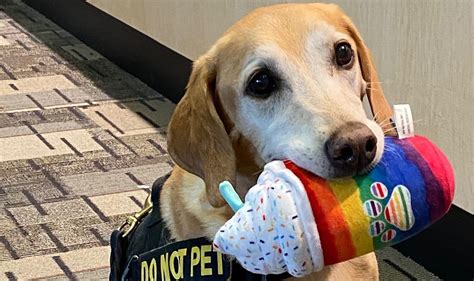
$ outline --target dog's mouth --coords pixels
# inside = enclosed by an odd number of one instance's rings
[[[285,163],[285,164],[290,163],[291,163],[299,168],[304,170],[320,178],[327,180],[341,180],[350,178],[356,176],[360,176],[365,175],[371,172],[377,165],[380,161],[379,159],[374,161],[362,169],[361,170],[349,173],[333,172],[332,173],[329,171],[325,174],[319,173],[303,167],[299,165],[293,161],[289,159],[278,159],[276,158],[271,161],[281,161]]]
[[[371,172],[379,163],[382,157],[383,151],[383,146],[371,162],[367,164],[362,167],[358,167],[352,170],[337,169],[338,167],[331,166],[327,169],[318,171],[316,167],[307,167],[301,159],[284,158],[280,158],[276,157],[271,159],[271,161],[282,161],[285,163],[291,162],[298,167],[307,171],[312,174],[324,179],[329,180],[345,179],[357,176],[365,175]]]
[[[362,175],[370,173],[373,169],[377,166],[381,159],[381,155],[383,154],[383,150],[378,158],[376,155],[376,158],[370,163],[365,167],[360,170],[360,171],[355,174],[357,175]]]
[[[325,144],[317,147],[312,147],[303,142],[296,142],[290,143],[289,148],[285,148],[285,152],[276,153],[272,153],[271,161],[290,161],[295,165],[321,178],[330,180],[335,179],[343,179],[367,174],[374,169],[381,160],[384,149],[385,140],[381,129],[375,123],[366,125],[361,123],[351,122],[343,126],[337,130],[325,140],[320,142]]]

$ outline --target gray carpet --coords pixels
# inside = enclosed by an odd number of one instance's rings
[[[174,106],[171,102],[122,70],[64,30],[20,2],[2,0],[0,4],[0,280],[48,279],[53,280],[74,279],[78,280],[107,279],[109,255],[108,241],[111,231],[122,223],[127,214],[139,210],[146,195],[142,187],[172,169],[170,159],[166,152],[165,130]],[[378,252],[382,280],[433,280],[438,279],[423,268],[391,248]]]

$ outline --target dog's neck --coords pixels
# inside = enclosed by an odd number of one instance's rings
[[[203,179],[186,171],[178,166],[176,166],[162,193],[163,201],[162,208],[167,225],[175,239],[182,240],[203,236],[207,236],[210,240],[218,230],[234,213],[228,205],[220,208],[215,208],[211,206],[207,198],[205,185]],[[249,189],[256,184],[257,177],[261,173],[264,163],[259,157],[253,145],[240,134],[231,134],[231,138],[236,158],[236,180],[234,187],[241,198],[243,200]],[[171,206],[185,206],[187,207],[177,209]]]

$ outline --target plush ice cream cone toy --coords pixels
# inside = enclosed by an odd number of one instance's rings
[[[298,167],[294,163],[287,161],[274,161],[266,165],[255,186],[250,189],[242,204],[228,182],[221,185],[221,193],[237,213],[219,230],[214,239],[214,247],[221,252],[235,256],[245,269],[255,273],[266,274],[278,274],[286,271],[297,277],[321,270],[323,266],[341,262],[399,242],[414,235],[439,219],[449,210],[454,194],[454,177],[452,169],[446,156],[432,143],[421,135],[404,139],[385,138],[385,151],[379,164],[367,174],[351,178],[328,181]]]

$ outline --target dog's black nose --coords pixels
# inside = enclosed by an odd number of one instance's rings
[[[340,128],[330,137],[325,146],[327,156],[331,164],[340,171],[341,174],[346,175],[351,175],[364,169],[372,162],[376,154],[377,146],[377,139],[370,129],[364,124],[357,122],[350,122]]]

